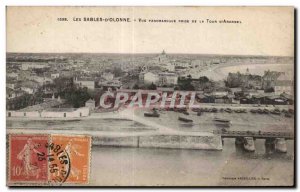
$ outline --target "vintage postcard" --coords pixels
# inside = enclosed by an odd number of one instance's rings
[[[295,108],[294,7],[67,7],[36,7],[8,6],[6,10],[7,38],[6,73],[7,186],[198,186],[226,187],[249,186],[278,186],[291,187],[295,185]]]

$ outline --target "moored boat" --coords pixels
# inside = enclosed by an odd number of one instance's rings
[[[279,115],[281,114],[280,110],[276,109],[273,110],[269,112],[272,114]]]
[[[230,125],[231,123],[231,121],[226,119],[216,118],[213,119],[213,120],[215,124]]]
[[[154,112],[145,112],[144,115],[146,117],[160,117],[160,114],[156,111],[152,111]]]
[[[289,113],[285,113],[285,117],[291,118],[293,116]]]
[[[217,108],[213,108],[212,107],[211,112],[216,113],[218,112],[218,109]]]
[[[234,112],[237,113],[242,113],[241,109],[234,109]]]
[[[189,115],[190,114],[186,111],[181,112],[185,115]]]
[[[202,109],[198,108],[192,108],[191,110],[194,112],[198,112]]]
[[[223,111],[230,113],[232,113],[232,109],[228,108],[227,108]]]
[[[191,119],[186,118],[182,117],[178,117],[179,122],[180,121],[187,122],[189,123],[194,121]]]
[[[261,109],[257,109],[257,113],[262,114],[265,112]]]
[[[264,109],[263,112],[265,114],[269,114],[271,112],[267,109]]]

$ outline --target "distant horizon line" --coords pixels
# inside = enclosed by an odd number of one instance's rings
[[[154,54],[162,54],[162,52],[136,53],[125,53],[107,52],[6,52],[6,54],[116,54],[131,55]],[[228,56],[249,56],[253,57],[257,56],[264,57],[290,57],[294,58],[294,56],[290,56],[284,55],[286,56],[274,55],[250,55],[242,54],[238,55],[232,54],[225,54],[201,53],[181,53],[169,52],[165,52],[166,55],[184,54],[189,55],[209,55]]]

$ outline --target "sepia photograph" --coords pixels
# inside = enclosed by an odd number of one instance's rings
[[[295,99],[294,7],[281,6],[263,7],[202,7],[196,6],[136,7],[38,6],[7,6],[6,12],[6,186],[44,186],[149,187],[266,187],[295,187]]]

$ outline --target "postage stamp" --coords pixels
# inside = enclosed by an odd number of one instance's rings
[[[91,137],[87,136],[44,135],[38,135],[34,134],[30,135],[20,134],[9,135],[9,152],[8,183],[9,185],[20,184],[30,184],[53,185],[76,184],[89,184],[90,161]]]
[[[90,156],[91,136],[75,136],[55,135],[51,135],[51,144],[53,144],[53,148],[50,147],[53,152],[52,155],[58,154],[59,158],[52,158],[55,160],[51,162],[52,166],[49,170],[50,171],[49,176],[50,181],[55,181],[67,183],[78,184],[87,184],[89,180],[90,164]],[[52,171],[51,173],[51,168],[54,169],[56,165],[62,164],[63,163],[70,168],[60,167],[63,172],[59,171]],[[60,151],[64,151],[61,156],[58,151]],[[63,173],[68,175],[61,174]],[[55,150],[55,146],[57,150]]]
[[[48,135],[25,135],[18,134],[14,135],[9,135],[10,140],[9,147],[9,170],[8,177],[9,183],[46,183],[48,180],[47,161],[43,160],[43,157],[48,155],[48,150],[44,147],[48,142]]]

